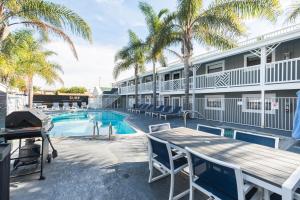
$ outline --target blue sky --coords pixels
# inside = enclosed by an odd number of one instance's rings
[[[80,85],[89,88],[99,85],[99,79],[102,86],[107,86],[114,81],[112,77],[112,71],[114,63],[114,55],[118,49],[127,44],[128,29],[132,29],[142,38],[146,37],[147,31],[144,21],[144,18],[138,8],[138,4],[140,0],[86,0],[82,1],[64,0],[50,0],[53,2],[62,4],[75,11],[89,23],[93,32],[93,44],[90,44],[77,37],[72,37],[77,49],[79,56],[79,61],[75,60],[68,47],[63,41],[58,40],[54,40],[46,47],[57,52],[58,56],[52,58],[57,62],[61,64],[64,70],[62,77],[66,86]],[[281,19],[276,25],[261,19],[256,20],[249,20],[246,22],[248,29],[248,36],[251,37],[277,29],[283,25]],[[176,8],[176,0],[147,0],[156,10],[167,8],[172,11]],[[43,81],[38,79],[34,82],[44,88],[57,88],[62,85],[46,86]],[[199,46],[196,46],[194,54],[198,54],[205,50]],[[120,75],[120,79],[132,75],[132,70]],[[284,9],[292,0],[281,0]],[[208,4],[209,0],[204,3]]]

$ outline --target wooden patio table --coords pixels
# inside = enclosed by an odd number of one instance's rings
[[[183,127],[180,127],[164,131],[153,133],[151,135],[165,141],[167,141],[174,147],[183,150],[186,146],[197,152],[213,158],[240,166],[243,173],[244,179],[270,191],[282,195],[283,200],[293,200],[293,194],[298,185],[300,178],[300,155],[298,154],[282,150],[275,149],[263,146],[219,136]]]

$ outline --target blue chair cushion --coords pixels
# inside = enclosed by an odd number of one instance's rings
[[[198,131],[201,131],[209,133],[216,135],[221,135],[221,129],[214,128],[202,126],[199,126],[198,129]]]
[[[198,185],[206,190],[210,192],[214,195],[223,200],[237,200],[237,192],[236,183],[230,183],[226,181],[223,181],[220,177],[213,173],[209,171],[202,173],[201,176],[194,182]]]
[[[264,137],[264,136],[248,134],[241,132],[236,132],[236,138],[237,140],[241,140],[247,142],[261,145],[269,147],[275,148],[275,142],[276,142],[274,138]]]
[[[175,170],[180,167],[186,164],[187,164],[187,159],[184,157],[180,157],[182,158],[179,158],[175,160],[174,161],[174,170]],[[162,157],[156,156],[155,159],[159,162],[161,163],[169,169],[170,169],[170,163],[168,162],[165,161],[167,160],[160,158]]]

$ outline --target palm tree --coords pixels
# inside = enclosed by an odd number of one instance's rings
[[[14,72],[6,75],[7,83],[14,82],[19,79],[25,79],[27,83],[27,87],[29,107],[32,108],[33,96],[33,79],[36,75],[45,80],[48,84],[52,84],[56,81],[62,82],[58,72],[62,72],[61,67],[57,64],[49,61],[48,57],[56,54],[54,52],[42,49],[43,40],[36,40],[33,35],[32,31],[22,30],[9,35],[7,39],[2,44],[0,54],[0,58],[5,58],[0,60],[0,61],[4,61],[12,64]],[[2,78],[4,74],[0,74]]]
[[[295,0],[297,1],[294,1],[292,5],[289,7],[288,12],[288,16],[286,20],[286,22],[295,22],[295,20],[299,17],[300,13],[300,0]]]
[[[51,33],[58,36],[64,40],[69,44],[72,51],[75,57],[78,58],[75,48],[74,44],[70,38],[64,31],[65,30],[69,31],[87,40],[91,41],[92,37],[91,30],[89,26],[81,17],[71,10],[62,5],[51,2],[44,0],[6,0],[0,2],[0,44],[8,35],[11,29],[12,28],[18,25],[22,25],[27,27],[31,27],[40,31],[44,34]]]
[[[142,40],[138,38],[138,37],[133,31],[129,30],[129,41],[128,45],[124,47],[119,51],[117,53],[115,56],[115,60],[116,64],[113,70],[113,76],[115,79],[119,76],[121,72],[126,71],[132,69],[134,69],[135,84],[135,105],[138,105],[138,83],[139,73],[145,70],[145,61],[146,59],[144,54],[145,48]]]
[[[171,23],[165,24],[160,34],[158,45],[168,45],[181,44],[181,54],[171,50],[170,51],[180,58],[184,65],[185,89],[185,100],[184,109],[188,109],[189,101],[189,83],[190,69],[192,65],[191,60],[193,53],[193,43],[195,41],[204,46],[211,46],[220,49],[226,49],[234,47],[236,44],[234,38],[240,36],[245,32],[245,28],[241,20],[241,19],[253,17],[264,17],[270,20],[275,20],[278,13],[279,4],[279,0],[226,0],[214,1],[206,7],[203,7],[203,0],[178,0],[177,11],[173,15],[174,19]]]
[[[168,11],[167,9],[163,9],[156,13],[153,8],[149,4],[144,2],[140,2],[139,6],[141,10],[145,16],[145,18],[148,30],[148,35],[146,39],[146,44],[144,44],[148,46],[149,51],[147,55],[147,60],[151,61],[152,63],[153,79],[153,97],[152,102],[154,106],[155,109],[156,107],[156,80],[157,76],[156,69],[156,63],[159,62],[161,66],[165,67],[166,65],[166,59],[164,55],[164,46],[160,45],[159,46],[158,36],[162,29],[164,24],[166,23]]]

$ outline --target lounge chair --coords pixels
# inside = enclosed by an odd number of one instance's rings
[[[150,105],[149,105],[144,109],[137,110],[136,112],[140,114],[143,113],[147,112],[148,111],[152,110],[153,106],[151,103]]]
[[[239,140],[247,142],[261,145],[266,146],[273,148],[278,149],[279,143],[279,139],[280,138],[276,137],[265,135],[240,131],[235,130],[233,138],[237,140]]]
[[[164,106],[162,110],[160,111],[158,111],[152,112],[152,117],[157,116],[161,115],[160,114],[160,113],[169,112],[171,110],[172,106]]]
[[[70,109],[69,102],[64,102],[63,105],[62,109],[63,107],[63,110],[69,110]]]
[[[127,109],[128,112],[133,112],[133,108],[134,110],[136,106],[134,103],[133,106]]]
[[[161,120],[162,117],[164,117],[166,121],[167,119],[167,117],[179,117],[181,114],[181,108],[180,106],[176,106],[173,110],[174,111],[168,112],[161,112],[159,116]]]
[[[86,102],[82,102],[81,104],[81,108],[84,109],[88,109],[88,106]]]
[[[153,108],[145,112],[145,117],[147,115],[151,116],[152,114],[152,112],[157,111],[161,111],[164,106],[162,105],[157,108],[151,107]]]
[[[195,188],[210,197],[209,199],[234,199],[238,200],[259,199],[261,192],[250,184],[244,182],[242,172],[239,166],[221,161],[196,152],[189,148],[186,148],[189,167],[190,185],[190,199],[194,199],[193,194]]]
[[[59,103],[58,102],[54,102],[51,109],[54,110],[60,110]]]
[[[197,124],[197,130],[200,131],[206,132],[212,134],[222,136],[224,136],[224,129],[217,127],[208,126],[200,124]]]
[[[156,132],[168,130],[172,129],[171,128],[170,123],[162,123],[164,124],[160,124],[150,125],[149,128],[149,132],[150,134]]]
[[[157,138],[153,137],[149,134],[147,134],[148,141],[149,157],[149,167],[150,171],[149,178],[148,182],[151,183],[155,181],[159,180],[169,175],[171,176],[170,190],[169,195],[169,200],[179,199],[184,196],[188,194],[189,190],[186,190],[179,194],[175,196],[174,191],[175,175],[182,171],[182,170],[188,166],[187,164],[187,160],[184,156],[184,154],[177,154],[173,155],[171,148],[171,145],[166,141],[161,140]],[[154,168],[156,168],[162,174],[155,177],[153,177]]]
[[[130,109],[132,113],[133,112],[136,112],[136,110],[141,108],[146,104],[141,104],[135,107],[134,105],[134,107]]]
[[[140,112],[140,110],[144,110],[145,109],[150,105],[146,104],[142,104],[144,105],[137,109],[134,109],[135,114],[136,113]]]

